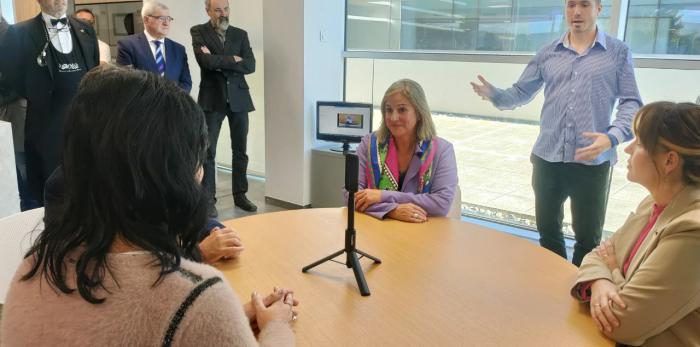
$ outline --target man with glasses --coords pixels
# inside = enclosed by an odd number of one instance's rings
[[[78,10],[74,13],[74,17],[84,21],[97,30],[96,25],[96,16],[90,9],[84,8]],[[100,64],[107,64],[111,62],[111,53],[109,45],[98,38]]]
[[[232,156],[232,190],[235,206],[252,213],[258,209],[246,196],[248,185],[246,174],[248,162],[246,151],[249,122],[248,115],[254,108],[247,83],[244,76],[255,71],[256,62],[246,31],[229,25],[229,16],[230,12],[228,0],[205,0],[205,7],[210,21],[191,28],[192,42],[196,58],[201,70],[201,81],[198,102],[205,112],[209,132],[209,147],[204,167],[203,185],[210,195],[210,215],[214,216],[218,213],[215,208],[215,160],[218,137],[223,120],[228,118],[230,132]]]
[[[630,49],[625,43],[604,33],[597,24],[597,19],[602,10],[601,0],[566,0],[565,13],[568,31],[558,39],[541,49],[529,63],[518,81],[510,88],[503,90],[491,85],[483,76],[477,76],[481,83],[471,82],[473,89],[481,97],[500,109],[511,109],[529,103],[544,85],[544,99],[540,122],[540,133],[531,155],[533,167],[532,185],[534,190],[536,222],[542,246],[563,257],[567,257],[562,229],[564,201],[569,197],[571,201],[572,225],[576,240],[572,262],[578,266],[584,256],[599,244],[604,224],[612,165],[617,161],[615,146],[632,139],[631,121],[642,103],[635,78]],[[612,119],[613,106],[618,102],[616,117]]]
[[[35,17],[14,25],[9,28],[0,47],[0,69],[7,86],[18,95],[26,99],[27,103],[24,144],[27,180],[27,194],[22,197],[22,210],[43,206],[43,192],[45,182],[61,161],[63,126],[66,111],[76,92],[84,74],[99,63],[99,53],[96,35],[92,27],[81,21],[66,16],[67,0],[37,0],[42,12]]]
[[[169,7],[157,1],[144,1],[141,14],[145,28],[144,32],[126,37],[118,41],[118,47],[117,64],[155,73],[178,84],[183,90],[190,92],[192,84],[186,52],[184,46],[167,38],[173,18],[169,14]]]

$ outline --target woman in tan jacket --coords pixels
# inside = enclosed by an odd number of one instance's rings
[[[639,111],[634,123],[636,138],[625,150],[630,156],[628,163],[628,179],[645,187],[650,193],[616,233],[584,258],[572,294],[579,300],[590,303],[591,316],[604,334],[622,344],[638,346],[700,346],[700,105],[689,103],[657,102],[646,106]]]

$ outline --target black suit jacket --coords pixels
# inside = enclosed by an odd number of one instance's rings
[[[196,59],[200,67],[201,73],[201,78],[198,102],[204,111],[226,113],[227,100],[231,112],[249,112],[255,110],[249,91],[249,87],[243,75],[255,72],[255,60],[246,31],[230,26],[226,33],[225,45],[222,44],[210,22],[191,27],[192,41]],[[243,61],[236,63],[233,57],[235,55],[241,57]],[[201,51],[203,46],[207,47],[211,54],[206,54]]]
[[[28,100],[25,132],[27,141],[33,139],[38,140],[48,131],[54,131],[54,129],[44,129],[42,119],[51,115],[51,99],[53,91],[53,80],[56,69],[56,63],[48,47],[46,58],[47,66],[42,67],[37,64],[37,58],[47,42],[44,23],[41,14],[33,18],[10,27],[0,49],[0,68],[9,86],[18,94]],[[88,70],[99,64],[99,52],[96,34],[93,28],[84,22],[68,17],[71,29],[71,33],[79,44],[73,49],[78,49],[82,54]]]
[[[123,38],[118,41],[118,55],[116,61],[118,65],[129,66],[141,70],[157,73],[159,68],[156,63],[147,38],[144,33],[140,33]],[[165,78],[178,84],[184,90],[189,93],[191,91],[192,83],[185,47],[175,41],[165,38]]]

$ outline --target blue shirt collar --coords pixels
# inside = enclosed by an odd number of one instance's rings
[[[597,43],[605,50],[607,50],[607,41],[606,36],[604,31],[602,31],[597,25],[596,30],[596,37],[591,47],[592,48]],[[569,30],[561,36],[557,42],[557,47],[569,48],[569,39],[568,41]]]

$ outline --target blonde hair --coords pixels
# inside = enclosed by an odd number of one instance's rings
[[[380,143],[387,140],[391,134],[385,122],[385,109],[388,98],[397,93],[407,98],[415,110],[417,118],[416,129],[416,137],[419,141],[430,140],[437,135],[425,94],[422,87],[415,81],[408,79],[402,79],[395,82],[389,87],[385,93],[381,103],[381,108],[382,118],[380,126],[376,133],[377,138]]]

